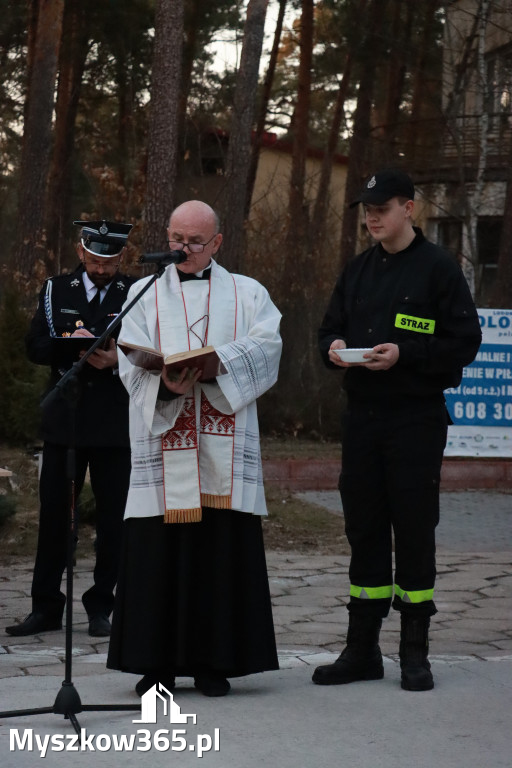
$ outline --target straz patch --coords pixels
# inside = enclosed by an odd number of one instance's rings
[[[435,327],[435,320],[405,315],[401,314],[396,314],[395,327],[405,330],[414,331],[420,333],[433,334]]]

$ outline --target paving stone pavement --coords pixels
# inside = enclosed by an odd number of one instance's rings
[[[343,646],[347,620],[348,556],[268,551],[267,560],[281,670],[234,680],[232,693],[223,700],[207,699],[190,687],[190,681],[179,679],[176,695],[185,712],[196,712],[202,733],[221,732],[221,749],[204,754],[210,768],[298,768],[321,768],[344,764],[359,768],[433,768],[510,768],[510,704],[512,689],[512,495],[489,492],[443,494],[438,540],[437,614],[431,624],[431,658],[436,684],[435,690],[419,694],[402,692],[397,657],[399,630],[398,615],[393,611],[384,624],[381,639],[385,670],[385,679],[346,686],[319,687],[311,684],[311,670],[318,664],[333,661]],[[33,718],[19,710],[52,706],[65,674],[65,631],[18,639],[5,635],[5,626],[21,619],[29,612],[32,560],[26,559],[11,567],[0,567],[0,709],[17,715],[0,721],[0,763],[3,768],[32,768],[40,756],[13,743],[12,730],[31,729],[41,739],[72,731],[71,724],[52,712]],[[91,583],[93,563],[79,559],[74,574],[73,680],[84,704],[113,702],[140,707],[133,689],[137,677],[105,669],[108,639],[91,638],[80,596]],[[90,734],[117,734],[129,737],[140,732],[136,712],[99,712],[93,709],[78,715],[79,723]],[[141,765],[137,751],[97,751],[93,756],[86,750],[69,756],[49,751],[44,761],[46,766],[77,765],[106,767]],[[341,515],[338,494],[314,493],[306,498]],[[170,755],[153,747],[149,764],[156,768],[169,765]],[[176,755],[179,766],[197,765],[197,750]],[[161,720],[145,727],[144,733],[160,734]]]
[[[431,624],[431,655],[441,657],[448,654],[459,657],[494,658],[512,655],[512,495],[487,491],[444,493],[441,499],[441,522],[438,529],[438,574],[435,597],[438,611]],[[283,667],[298,664],[317,664],[320,659],[330,659],[341,650],[347,623],[346,599],[348,584],[348,556],[267,551],[267,559],[277,641]],[[64,661],[64,631],[45,633],[38,636],[13,638],[5,633],[5,626],[23,619],[30,611],[31,560],[27,559],[14,566],[0,568],[0,678],[57,673]],[[109,640],[87,636],[87,619],[79,598],[91,582],[92,562],[79,560],[74,573],[74,599],[73,669],[77,674],[90,668],[97,674],[102,672]],[[399,635],[399,617],[393,610],[383,626],[381,641],[382,652],[396,661]],[[305,492],[299,496],[341,514],[339,495],[335,492]]]

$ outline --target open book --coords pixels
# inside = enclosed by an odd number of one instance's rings
[[[123,352],[133,365],[152,371],[160,371],[165,364],[168,372],[180,372],[184,367],[201,369],[200,381],[207,381],[227,372],[213,346],[209,346],[177,353],[167,356],[158,350],[125,342],[119,342],[118,347]]]

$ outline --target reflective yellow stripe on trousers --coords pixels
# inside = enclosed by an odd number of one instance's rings
[[[422,590],[415,591],[411,590],[403,590],[397,585],[395,585],[395,593],[403,602],[410,603],[419,603],[433,600],[434,589]]]
[[[382,599],[391,598],[393,594],[393,585],[389,585],[380,587],[363,587],[350,584],[350,596],[362,599]]]

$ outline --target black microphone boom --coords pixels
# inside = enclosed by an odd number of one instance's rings
[[[168,265],[173,263],[178,264],[187,260],[187,256],[182,248],[181,250],[169,250],[171,251],[143,254],[139,259],[139,263],[155,264],[160,265]]]

